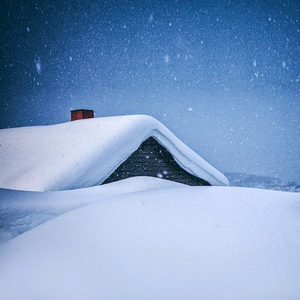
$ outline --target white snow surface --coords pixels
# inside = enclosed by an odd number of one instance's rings
[[[171,153],[179,165],[190,173],[203,179],[214,185],[228,185],[228,179],[209,164],[172,134],[167,128],[154,118],[142,115],[110,117],[81,120],[55,125],[27,127],[0,130],[0,188],[30,191],[66,190],[89,187],[101,184],[123,161],[138,148],[143,141],[152,136]]]
[[[76,299],[102,300],[117,299],[205,299],[213,300],[226,299],[296,300],[300,298],[300,193],[295,193],[224,186],[192,187],[158,178],[146,177],[135,177],[104,185],[96,186],[147,138],[152,136],[168,149],[184,168],[215,185],[227,185],[227,179],[176,138],[171,132],[153,118],[142,116],[123,117],[83,120],[58,125],[0,130],[0,211],[0,300],[57,299],[63,300]]]
[[[300,194],[294,193],[235,187],[192,187],[157,178],[136,177],[97,187],[67,191],[47,192],[29,192],[1,189],[0,193],[2,217],[13,232],[18,220],[27,224],[27,231],[0,245],[0,299],[62,299],[231,299],[286,299],[300,299]],[[47,221],[47,213],[53,218]]]
[[[181,186],[182,184],[166,180],[158,180],[157,178],[141,177],[134,177],[101,186],[81,189],[63,191],[43,192],[38,192],[20,191],[5,189],[0,189],[0,244],[9,240],[51,219],[69,211],[88,205],[106,200],[119,195],[143,190],[147,190],[155,188],[164,188]]]

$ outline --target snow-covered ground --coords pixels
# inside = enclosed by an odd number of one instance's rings
[[[266,189],[281,191],[294,192],[300,192],[300,183],[294,182],[296,181],[286,182],[282,181],[280,178],[274,177],[258,176],[258,175],[239,173],[225,173],[225,175],[228,179],[230,183],[230,186],[244,187],[248,187]]]
[[[0,189],[0,244],[9,240],[23,233],[60,215],[72,210],[88,205],[105,201],[110,198],[123,194],[132,193],[143,190],[150,190],[154,188],[164,188],[182,186],[181,184],[165,180],[161,180],[154,178],[138,177],[95,187],[80,189],[63,191],[45,192],[40,192],[20,191],[5,189]]]
[[[295,193],[252,188],[220,186],[192,187],[158,178],[146,177],[135,177],[104,185],[68,190],[40,192],[0,188],[0,299],[44,299],[196,299],[275,299],[295,300],[300,298],[300,193]],[[39,155],[37,161],[40,165],[36,166],[32,157],[27,165],[31,175],[43,165],[43,174],[59,174],[68,178],[68,169],[72,178],[78,180],[71,168],[62,170],[43,159],[43,155]],[[8,182],[31,184],[24,175],[27,168],[13,173],[6,167],[8,173],[18,177]],[[86,156],[85,163],[94,172],[95,154]],[[37,185],[32,183],[31,187],[41,187],[46,181],[38,180]],[[70,179],[58,186],[72,186]],[[222,180],[218,172],[212,168],[212,173]],[[45,135],[42,140],[51,145]],[[52,155],[49,151],[45,159]],[[85,153],[81,147],[80,153]]]
[[[24,192],[1,189],[2,217],[7,219],[10,227],[15,221],[15,227],[10,229],[16,234],[17,227],[27,231],[0,246],[0,299],[232,299],[300,299],[300,194],[236,187],[192,187],[154,178],[141,177],[132,178],[98,187],[70,191],[48,192]],[[44,224],[35,227],[40,222]]]

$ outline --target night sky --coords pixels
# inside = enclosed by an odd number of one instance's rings
[[[65,1],[61,0],[37,1],[14,1],[0,0],[0,87],[1,91],[0,116],[0,128],[53,124],[70,121],[70,109],[86,108],[95,110],[96,117],[130,114],[148,114],[159,120],[184,142],[206,160],[222,172],[240,172],[268,176],[277,176],[285,181],[300,180],[300,1],[254,1],[189,1],[185,0],[153,1]]]

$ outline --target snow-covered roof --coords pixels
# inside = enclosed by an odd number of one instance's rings
[[[26,127],[0,130],[0,187],[3,188],[33,191],[60,190],[89,187],[100,184],[148,138],[153,137],[172,154],[177,163],[188,172],[207,181],[212,185],[228,185],[227,178],[205,161],[197,154],[182,142],[163,125],[158,121],[150,116],[138,115],[127,116],[109,117],[81,120],[55,125]]]

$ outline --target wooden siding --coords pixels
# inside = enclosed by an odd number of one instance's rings
[[[108,177],[102,184],[104,184],[120,180],[131,177],[140,176],[146,176],[157,177],[181,183],[193,186],[211,186],[208,182],[189,173],[179,166],[170,153],[153,138],[150,137],[140,145],[140,147]]]

